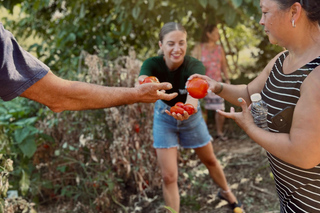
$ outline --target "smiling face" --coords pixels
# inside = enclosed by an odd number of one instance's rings
[[[170,70],[174,70],[178,68],[183,62],[184,60],[184,56],[186,55],[187,43],[186,39],[188,35],[184,32],[179,30],[175,30],[170,32],[165,35],[162,42],[160,40],[159,43],[160,48],[163,52],[166,63],[166,64]]]
[[[286,40],[284,36],[289,33],[288,32],[288,26],[290,26],[290,17],[288,17],[288,13],[285,11],[280,10],[279,6],[276,1],[272,0],[260,0],[260,5],[262,13],[262,16],[259,23],[260,24],[264,26],[264,29],[269,38],[270,43],[274,44],[278,44],[282,46],[286,46],[282,43]]]

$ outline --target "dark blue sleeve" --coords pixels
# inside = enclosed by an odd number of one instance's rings
[[[2,23],[0,23],[0,98],[5,101],[8,101],[20,95],[27,89],[47,74],[50,69],[46,65],[26,51],[21,48],[17,42],[12,34],[8,31],[4,29]]]

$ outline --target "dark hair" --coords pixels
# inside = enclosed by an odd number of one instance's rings
[[[320,7],[319,0],[273,0],[279,3],[281,11],[282,10],[285,10],[292,6],[295,2],[299,2],[304,10],[305,10],[308,18],[311,22],[317,22],[320,26]]]
[[[217,25],[215,24],[208,24],[210,25],[206,25],[203,30],[201,41],[203,43],[204,43],[208,42],[208,38],[207,33],[211,33],[216,27],[217,29]]]
[[[175,30],[181,31],[187,34],[187,33],[185,29],[180,23],[173,22],[169,22],[165,24],[164,25],[161,29],[159,35],[159,39],[162,43],[163,42],[164,36],[169,33],[173,31],[177,31]]]

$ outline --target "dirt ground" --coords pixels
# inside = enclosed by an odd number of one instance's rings
[[[264,150],[250,139],[241,129],[239,129],[233,121],[226,121],[226,135],[230,138],[226,141],[216,140],[213,143],[214,151],[224,169],[227,180],[235,195],[243,204],[246,213],[279,213],[279,203],[266,154]],[[229,207],[226,201],[222,201],[216,196],[219,189],[209,176],[205,167],[200,162],[194,154],[187,154],[182,149],[180,158],[179,177],[179,186],[181,198],[181,213],[224,213],[233,212]],[[153,199],[132,204],[136,207],[128,212],[154,213],[163,213],[165,212],[161,189],[156,192],[152,192]],[[215,125],[209,123],[208,126],[213,138],[215,135]],[[186,155],[188,159],[185,159]]]
[[[232,120],[226,120],[225,127],[226,134],[229,138],[227,141],[215,140],[213,142],[214,151],[224,170],[228,182],[232,190],[238,199],[242,202],[246,213],[279,213],[279,203],[266,155],[264,150],[250,139]],[[179,165],[179,187],[181,198],[181,213],[231,213],[233,212],[229,207],[226,201],[222,201],[216,197],[219,189],[209,176],[206,168],[192,151],[188,150],[180,150]],[[105,213],[163,213],[167,212],[163,199],[161,189],[157,190],[147,191],[148,199],[144,199],[133,194],[128,194],[127,202],[124,203],[118,208]],[[61,210],[68,207],[66,206],[54,207],[49,210],[47,207],[38,209],[40,213],[53,213],[60,212],[71,212]],[[213,122],[208,124],[211,135],[215,138],[215,126]]]

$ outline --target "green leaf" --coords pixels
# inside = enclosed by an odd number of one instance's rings
[[[14,133],[14,137],[15,141],[19,144],[23,142],[29,135],[30,131],[28,128],[20,128],[22,129],[17,129]]]
[[[152,10],[154,7],[155,0],[149,0],[148,3],[148,10]]]
[[[35,142],[35,138],[33,136],[29,136],[31,137],[28,137],[21,143],[19,145],[20,150],[22,151],[24,155],[30,158],[33,156],[36,151],[37,147]]]
[[[57,170],[63,173],[65,173],[67,168],[67,166],[63,165],[65,166],[59,166],[58,165]]]
[[[13,116],[11,114],[7,114],[5,115],[1,115],[0,117],[0,121],[7,121]]]
[[[121,32],[125,35],[129,35],[132,29],[132,25],[131,22],[126,21],[122,23],[121,26]]]
[[[28,174],[23,170],[22,171],[22,176],[19,183],[21,192],[22,192],[22,195],[26,195],[26,194],[29,189],[30,185],[30,178]]]
[[[210,2],[208,2],[210,6],[211,6],[216,9],[218,9],[219,5],[219,4],[218,0],[207,0]]]
[[[16,125],[19,126],[24,126],[31,125],[35,123],[37,121],[38,117],[31,117],[29,118],[21,119],[13,123]]]
[[[199,0],[200,5],[204,8],[206,8],[207,4],[208,4],[208,0]]]
[[[242,5],[243,1],[244,0],[232,0],[232,2],[235,7],[236,8],[240,7]]]
[[[224,17],[227,24],[228,25],[230,26],[234,24],[236,18],[236,14],[237,15],[235,11],[228,9],[230,10],[226,10],[225,14],[224,12]]]
[[[139,16],[141,9],[139,6],[135,6],[137,7],[134,7],[132,11],[132,15],[135,20],[137,20],[137,19]]]

